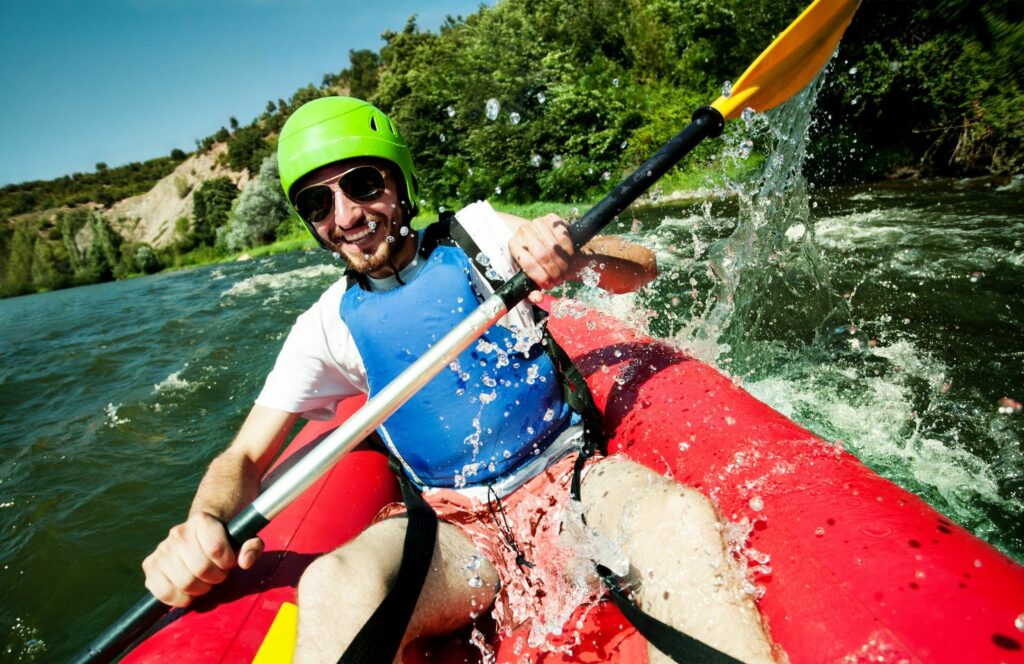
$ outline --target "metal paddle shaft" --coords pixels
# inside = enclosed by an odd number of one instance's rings
[[[324,474],[344,455],[374,430],[481,335],[537,287],[521,270],[465,319],[326,438],[313,450],[261,493],[259,497],[227,525],[229,537],[236,552],[242,543],[258,534],[267,523]],[[719,136],[725,124],[721,114],[711,107],[702,107],[695,112],[691,123],[570,227],[570,234],[576,247],[586,244],[665,173],[705,138]],[[150,594],[138,602],[72,660],[76,663],[111,661],[163,616],[170,609]]]

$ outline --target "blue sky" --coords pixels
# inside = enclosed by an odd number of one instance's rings
[[[394,0],[390,2],[335,0],[0,0],[0,185],[93,170],[98,161],[113,166],[168,154],[174,148],[194,150],[196,139],[213,133],[233,115],[244,125],[264,110],[268,100],[289,97],[296,89],[348,66],[348,49],[379,49],[383,30],[401,30],[409,16],[416,13],[419,27],[435,31],[447,15],[468,15],[480,8],[481,0]]]

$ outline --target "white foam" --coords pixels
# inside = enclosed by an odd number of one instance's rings
[[[304,285],[309,281],[327,277],[335,277],[340,276],[340,267],[332,265],[320,264],[280,273],[254,275],[236,283],[229,289],[221,294],[221,298],[242,297],[257,295],[270,290],[272,295],[263,303],[273,303],[279,300],[282,292]]]
[[[888,359],[893,370],[884,376],[862,377],[857,370],[824,365],[814,368],[814,378],[803,377],[799,366],[793,372],[779,371],[777,376],[745,383],[745,388],[758,398],[788,417],[801,422],[827,439],[841,441],[867,463],[875,463],[910,477],[940,494],[954,511],[963,515],[977,515],[979,501],[1002,505],[995,470],[991,463],[967,450],[955,446],[957,441],[943,441],[920,430],[921,415],[915,411],[920,402],[915,397],[911,382],[924,380],[937,396],[946,380],[946,367],[937,359],[923,352],[910,341],[900,341],[870,350],[873,355]]]
[[[178,391],[190,388],[192,384],[188,381],[180,377],[180,373],[185,370],[183,369],[172,373],[160,382],[154,385],[154,394],[158,394],[171,391]]]

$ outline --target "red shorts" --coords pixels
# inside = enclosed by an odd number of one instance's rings
[[[570,487],[577,454],[573,453],[556,462],[501,500],[509,530],[502,529],[501,516],[496,504],[490,507],[487,502],[469,498],[451,489],[428,489],[423,495],[442,521],[455,525],[496,568],[501,585],[492,611],[500,633],[508,634],[527,620],[535,620],[530,640],[536,646],[545,640],[545,631],[558,633],[575,608],[587,602],[596,602],[602,593],[589,556],[581,555],[571,542],[562,542],[563,520],[570,497]],[[405,513],[404,503],[393,503],[383,507],[374,522]],[[504,538],[509,531],[522,554],[534,567],[516,565],[517,554]],[[596,458],[587,461],[584,472],[595,462]]]

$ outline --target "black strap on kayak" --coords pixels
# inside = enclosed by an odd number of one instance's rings
[[[597,572],[607,588],[613,601],[625,617],[648,642],[677,662],[689,664],[742,664],[742,662],[700,641],[645,613],[623,587],[615,574],[605,566],[596,564]]]
[[[391,662],[395,660],[428,573],[437,535],[438,521],[436,514],[408,479],[396,459],[391,457],[391,466],[398,479],[407,509],[407,524],[400,567],[393,584],[384,600],[367,621],[339,660],[339,664],[354,664],[364,662]]]

